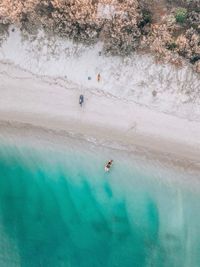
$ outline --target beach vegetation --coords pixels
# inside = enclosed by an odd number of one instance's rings
[[[153,22],[152,21],[152,15],[150,11],[148,10],[143,10],[143,19],[146,24],[149,23]]]
[[[150,52],[163,61],[180,64],[182,57],[195,66],[195,70],[199,70],[200,26],[200,0],[163,0],[159,2],[152,0],[67,0],[0,0],[0,24],[9,25],[15,24],[24,33],[36,34],[38,29],[42,29],[47,32],[63,38],[69,38],[76,42],[81,42],[88,45],[92,44],[100,40],[103,44],[103,52],[107,54],[125,56],[129,55],[138,49]]]
[[[177,44],[174,42],[170,42],[172,43],[167,44],[167,47],[168,49],[173,51],[174,50],[177,48]]]
[[[184,23],[186,21],[187,17],[187,9],[185,8],[178,8],[176,11],[175,17],[177,22],[180,23]]]

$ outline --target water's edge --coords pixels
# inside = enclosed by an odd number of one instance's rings
[[[4,140],[4,144],[0,145],[0,259],[1,266],[7,267],[14,266],[30,267],[43,266],[71,266],[75,267],[106,266],[121,266],[125,267],[132,266],[164,266],[177,267],[190,266],[195,267],[199,265],[199,232],[200,212],[197,204],[199,200],[199,192],[175,182],[178,175],[181,179],[191,179],[190,175],[179,173],[169,169],[163,169],[161,165],[151,167],[143,161],[133,160],[130,154],[119,153],[100,147],[81,142],[70,142],[67,146],[56,148],[39,145],[31,146]],[[106,159],[112,155],[114,159],[114,166],[110,174],[105,174],[103,168]]]

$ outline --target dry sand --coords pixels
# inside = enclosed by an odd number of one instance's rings
[[[192,161],[196,166],[200,166],[200,122],[193,121],[156,111],[151,110],[146,107],[138,105],[133,102],[124,101],[117,98],[105,96],[103,93],[96,93],[85,90],[85,102],[82,108],[79,105],[79,96],[82,92],[79,89],[71,87],[69,83],[63,81],[60,83],[54,79],[50,78],[39,77],[18,68],[10,64],[6,64],[0,63],[0,120],[2,125],[8,123],[11,125],[29,125],[32,127],[40,127],[58,132],[66,133],[73,133],[88,139],[93,138],[109,143],[113,143],[128,146],[130,150],[134,147],[141,148],[162,155],[166,155],[179,160],[190,165]]]

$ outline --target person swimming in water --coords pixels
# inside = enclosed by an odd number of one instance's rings
[[[109,160],[105,167],[105,170],[106,172],[109,171],[113,163],[113,160]]]

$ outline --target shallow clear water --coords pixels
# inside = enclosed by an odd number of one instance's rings
[[[151,266],[160,267],[193,267],[200,266],[200,210],[198,190],[193,191],[177,183],[168,182],[180,174],[171,170],[163,171],[161,167],[150,168],[143,163],[140,164],[127,155],[114,155],[115,164],[110,174],[105,174],[103,169],[104,163],[111,151],[96,148],[79,150],[73,146],[63,150],[15,146],[11,145],[0,145],[0,267],[20,266],[25,267],[37,267],[41,266],[50,267],[70,266],[75,267],[115,267]]]

